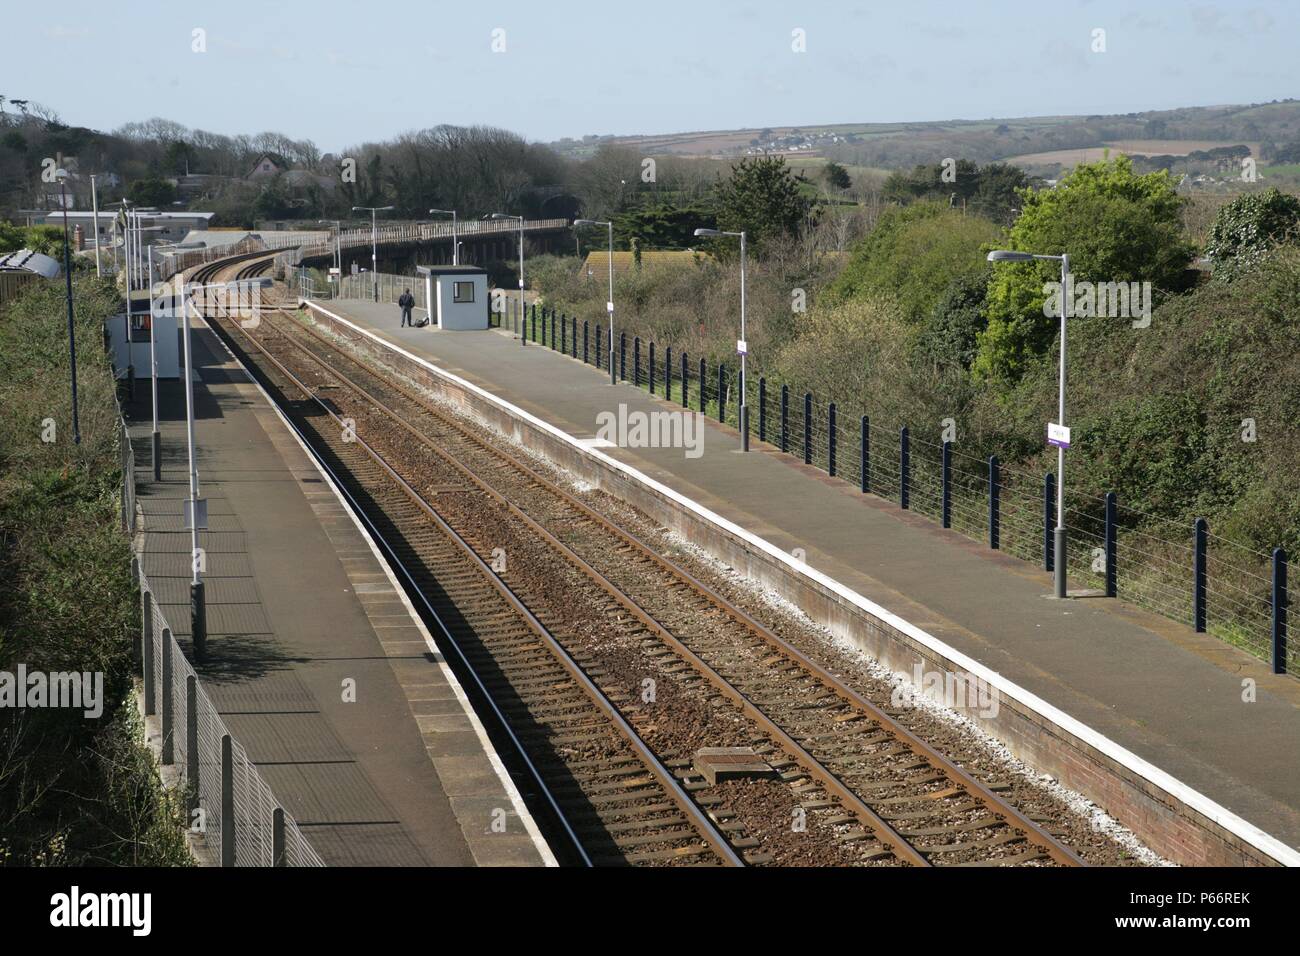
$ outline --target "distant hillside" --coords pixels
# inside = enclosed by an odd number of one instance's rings
[[[560,152],[580,157],[607,143],[655,154],[733,158],[748,153],[764,151],[822,157],[853,166],[899,168],[934,162],[949,155],[982,163],[1015,158],[1036,166],[1073,165],[1081,157],[1064,155],[1058,151],[1082,151],[1110,146],[1132,153],[1179,155],[1195,150],[1237,144],[1250,144],[1253,153],[1266,157],[1272,148],[1300,140],[1300,100],[1290,99],[1261,104],[1194,107],[1113,115],[1033,117],[890,124],[857,123],[708,131],[616,137],[592,136],[550,144]],[[1190,141],[1185,149],[1167,141]]]

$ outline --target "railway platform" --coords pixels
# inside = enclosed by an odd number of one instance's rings
[[[208,530],[200,532],[207,600],[207,655],[195,670],[224,722],[317,853],[329,866],[395,866],[554,865],[552,856],[464,692],[374,545],[274,407],[211,330],[199,324],[194,331],[196,447],[201,495],[209,504]],[[180,645],[191,660],[189,531],[183,529],[181,504],[188,490],[184,389],[179,379],[159,382],[162,479],[155,483],[150,462],[150,382],[141,377],[127,410],[135,453],[141,565]]]
[[[1158,780],[1162,795],[1174,794],[1248,843],[1256,837],[1278,850],[1271,858],[1295,863],[1300,842],[1300,681],[1273,673],[1264,663],[1214,639],[1114,599],[1049,600],[1051,576],[857,490],[755,440],[745,456],[736,430],[705,421],[700,455],[684,455],[682,448],[617,447],[596,438],[600,413],[680,409],[629,385],[610,386],[607,373],[530,342],[524,347],[507,330],[445,332],[432,328],[401,328],[395,306],[354,300],[309,302],[319,315],[343,320],[382,347],[413,356],[570,436],[574,444],[593,449],[666,488],[686,507],[704,509],[784,552],[804,549],[807,566],[996,675],[1046,716],[1115,758],[1143,781]],[[1141,816],[1164,813],[1136,803],[1127,821],[1141,832]],[[1253,702],[1242,691],[1246,679],[1258,689]]]

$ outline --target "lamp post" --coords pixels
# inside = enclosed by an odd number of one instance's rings
[[[370,211],[372,215],[372,267],[373,297],[375,302],[379,302],[378,285],[377,254],[377,211],[390,211],[395,207],[391,206],[377,207],[354,206],[351,211]]]
[[[69,340],[72,420],[74,445],[80,444],[74,319],[72,281],[71,272],[72,268],[68,222],[68,201],[66,191],[67,172],[60,168],[56,174],[60,187],[64,226],[64,266],[66,285],[66,309]]]
[[[218,284],[186,286],[182,291],[182,301],[185,397],[189,483],[186,522],[191,538],[191,612],[192,636],[195,660],[202,663],[206,650],[206,605],[198,541],[198,531],[207,526],[206,503],[199,498],[199,486],[195,453],[190,309],[199,310],[193,303],[193,293],[215,289],[229,292],[232,288],[238,291],[238,283],[216,283]]]
[[[429,215],[438,214],[450,214],[452,218],[452,244],[453,258],[452,265],[458,265],[458,248],[459,244],[457,236],[457,214],[455,210],[433,208],[428,210]]]
[[[150,315],[149,332],[151,379],[152,429],[151,436],[151,454],[153,475],[156,482],[161,481],[161,445],[159,419],[158,372],[156,349],[154,298],[152,284],[153,269],[152,256],[154,245],[148,247],[148,266],[151,285],[149,304]],[[159,243],[169,249],[203,248],[202,243]]]
[[[90,178],[92,197],[92,213],[94,226],[96,277],[102,277],[102,272],[100,250],[100,239],[97,196],[96,179],[96,175],[91,175]]]
[[[1058,397],[1058,427],[1065,429],[1068,290],[1069,263],[1068,254],[1050,255],[1003,250],[994,250],[986,258],[991,262],[1025,262],[1037,260],[1059,261],[1061,265],[1060,301],[1060,343]],[[1067,598],[1067,535],[1064,505],[1065,476],[1064,472],[1065,450],[1069,443],[1067,431],[1066,437],[1055,440],[1058,452],[1056,523],[1054,531],[1054,596],[1059,599]]]
[[[341,284],[342,273],[341,266],[341,221],[336,220],[320,219],[317,223],[332,223],[334,227],[335,251],[335,265],[339,272],[339,279]]]
[[[578,226],[605,226],[608,230],[608,292],[607,309],[609,325],[609,359],[610,385],[616,384],[614,333],[614,308],[613,293],[614,283],[613,262],[614,246],[612,221],[603,221],[584,219],[574,220],[575,233]]]
[[[733,236],[740,238],[740,337],[737,348],[741,361],[739,423],[742,440],[742,451],[749,452],[749,440],[748,413],[746,385],[746,365],[748,348],[746,338],[746,231],[735,232],[704,228],[697,228],[694,232],[695,237],[710,237]]]
[[[127,303],[127,309],[124,318],[124,327],[128,369],[130,365],[130,331],[134,309],[132,296],[135,285],[132,244],[133,240],[133,219],[132,202],[124,197],[120,202],[123,215],[123,263],[124,287]]]
[[[499,213],[494,213],[489,217],[494,220],[514,220],[519,222],[519,239],[518,243],[519,263],[519,301],[520,335],[521,346],[526,346],[526,322],[524,296],[525,279],[524,274],[524,217]]]

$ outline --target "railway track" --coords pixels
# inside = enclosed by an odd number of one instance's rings
[[[497,574],[496,581],[545,630],[628,723],[647,750],[656,751],[716,827],[753,862],[861,863],[882,865],[1077,864],[1079,857],[983,783],[955,765],[748,615],[618,526],[404,386],[366,366],[312,329],[276,316],[254,332],[223,325],[223,334],[289,394],[306,394],[316,406],[384,450],[361,441],[374,467],[389,472],[386,485],[404,485],[408,509],[413,503],[427,525],[442,522],[481,563],[501,551],[524,570]],[[749,787],[708,786],[690,759],[693,746],[742,745],[771,770],[766,791],[752,780]],[[420,515],[391,514],[379,475],[359,474],[357,484],[381,492],[371,505],[382,509],[402,537],[402,562],[426,567],[427,539],[402,532]],[[501,667],[483,642],[465,660],[481,670]],[[637,700],[634,691],[663,681],[672,694]],[[505,683],[486,690],[500,693],[509,687],[522,703],[519,687],[505,674]],[[675,726],[694,718],[703,723],[692,735]],[[420,476],[410,484],[397,473]]]
[[[697,801],[688,796],[664,762],[646,748],[609,699],[598,690],[579,661],[565,651],[464,540],[438,517],[425,500],[362,441],[354,441],[322,404],[314,422],[299,411],[293,416],[340,488],[349,496],[421,599],[428,614],[449,640],[485,702],[494,710],[533,779],[533,787],[552,820],[572,844],[574,859],[590,865],[631,864],[690,864],[743,865],[743,861]],[[193,281],[212,282],[256,276],[259,265],[251,262],[219,281],[230,266],[206,268]],[[300,384],[288,370],[273,363],[266,383],[278,392]],[[222,318],[229,344],[229,329],[245,330],[239,324]],[[331,420],[336,427],[318,427]]]

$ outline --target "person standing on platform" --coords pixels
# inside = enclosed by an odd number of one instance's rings
[[[399,298],[398,304],[401,309],[401,327],[409,326],[414,327],[414,323],[412,319],[412,310],[415,304],[415,301],[408,287]]]

